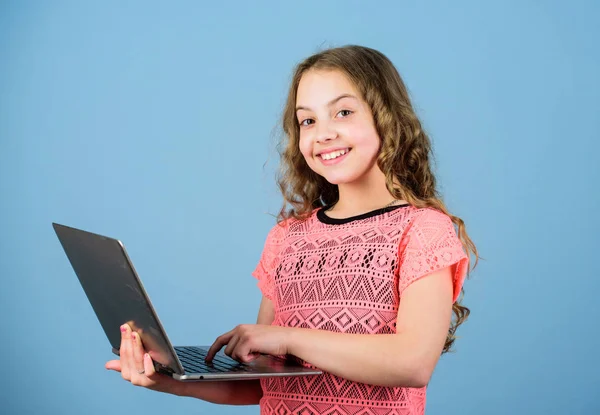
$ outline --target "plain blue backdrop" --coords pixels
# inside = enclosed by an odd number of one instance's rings
[[[261,296],[251,275],[280,202],[273,176],[279,160],[275,148],[279,119],[294,64],[325,47],[357,43],[381,50],[395,63],[409,88],[419,114],[434,143],[441,189],[452,212],[463,218],[484,259],[466,284],[465,302],[473,314],[460,329],[455,353],[443,355],[428,392],[427,414],[600,414],[599,253],[600,48],[599,5],[593,1],[400,2],[291,2],[7,1],[0,2],[0,305],[1,343],[0,412],[14,414],[116,414],[149,413],[257,414],[259,408],[218,406],[135,388],[102,367],[112,356],[107,340],[51,227],[53,220],[123,239],[173,343],[208,343],[237,324],[254,322]]]

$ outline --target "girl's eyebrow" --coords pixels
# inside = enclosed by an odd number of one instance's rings
[[[345,93],[346,94],[342,94],[335,98],[330,101],[327,105],[329,107],[333,106],[336,103],[340,100],[344,98],[350,98],[357,99],[357,97],[351,94]],[[302,106],[296,106],[296,111],[302,110],[306,110],[310,111],[310,108]]]

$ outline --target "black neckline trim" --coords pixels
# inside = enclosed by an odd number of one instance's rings
[[[319,209],[316,214],[318,220],[323,223],[328,224],[334,225],[343,224],[349,223],[353,221],[360,220],[368,218],[392,211],[399,208],[410,206],[409,204],[403,204],[381,208],[368,212],[358,215],[353,216],[346,218],[332,218],[326,215],[325,211],[331,207],[329,206],[325,206]]]

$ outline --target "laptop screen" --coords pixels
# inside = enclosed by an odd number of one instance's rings
[[[115,352],[118,353],[121,341],[120,325],[128,323],[133,330],[138,332],[146,350],[155,362],[180,375],[183,371],[179,362],[147,295],[123,246],[118,240],[58,224],[52,224],[66,254]]]

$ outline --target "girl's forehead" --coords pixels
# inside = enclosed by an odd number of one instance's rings
[[[344,94],[351,95],[359,97],[360,95],[357,89],[344,73],[338,70],[308,70],[302,76],[299,83],[297,92],[296,101],[297,105],[309,104],[311,103],[316,104],[329,102],[332,99]]]

